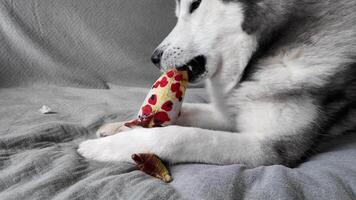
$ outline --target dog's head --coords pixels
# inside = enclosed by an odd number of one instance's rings
[[[188,69],[190,78],[190,82],[198,82],[208,78],[218,77],[221,79],[227,79],[223,81],[229,83],[238,81],[243,70],[256,48],[256,40],[254,35],[246,32],[243,27],[244,17],[243,5],[239,1],[227,0],[176,0],[176,14],[178,21],[175,27],[163,42],[156,49],[152,57],[152,62],[163,71],[175,67],[179,69]]]

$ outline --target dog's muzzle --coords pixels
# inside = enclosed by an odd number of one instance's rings
[[[200,81],[200,80],[206,73],[206,57],[202,55],[199,55],[190,60],[189,62],[181,66],[170,66],[182,71],[187,69],[189,77],[189,82],[194,83]],[[162,68],[161,63],[161,59],[164,52],[160,49],[156,49],[153,54],[151,58],[152,63],[158,68],[161,70]]]

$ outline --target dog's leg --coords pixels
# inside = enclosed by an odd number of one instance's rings
[[[209,104],[197,104],[187,103],[182,106],[181,114],[176,124],[183,126],[196,127],[208,129],[219,130],[223,130],[230,131],[234,130],[234,123],[229,121],[229,117],[226,115],[222,115],[213,105]],[[125,131],[129,130],[131,129],[125,126],[125,122],[117,122],[115,123],[111,123],[105,124],[98,129],[97,133],[96,133],[98,137],[105,137],[109,136]]]
[[[288,139],[283,140],[281,136],[275,143],[269,138],[268,140],[260,138],[258,133],[240,133],[242,134],[220,131],[208,130],[197,128],[170,126],[171,127],[146,129],[136,129],[109,137],[86,141],[80,144],[78,151],[82,155],[87,158],[102,161],[128,162],[132,162],[131,155],[135,153],[143,153],[148,152],[156,154],[163,159],[172,163],[193,162],[199,162],[217,164],[230,164],[239,163],[254,166],[284,163],[285,158],[290,158],[290,151],[296,154],[295,158],[298,159],[305,151],[309,147],[309,143],[303,141],[312,141],[302,135],[293,135],[293,141],[288,142]]]
[[[235,127],[234,124],[230,119],[228,115],[224,115],[216,108],[211,104],[196,104],[188,103],[183,105],[181,115],[178,120],[176,125],[194,127],[198,128],[218,130],[227,131],[233,131]]]
[[[130,154],[148,152],[155,153],[163,159],[173,163],[190,162],[200,162],[218,164],[226,164],[241,163],[251,166],[255,166],[281,163],[286,164],[298,160],[313,143],[319,129],[317,121],[319,117],[318,107],[314,103],[312,98],[304,96],[295,97],[277,101],[272,100],[266,101],[253,101],[239,102],[244,105],[239,108],[239,115],[237,119],[241,133],[237,133],[225,131],[220,131],[190,127],[172,126],[162,128],[140,129],[135,129],[109,137],[86,141],[80,144],[78,151],[85,157],[102,161],[131,161]]]

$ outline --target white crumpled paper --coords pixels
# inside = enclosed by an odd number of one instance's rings
[[[49,114],[53,113],[52,109],[49,107],[45,105],[44,105],[38,110],[43,114]]]

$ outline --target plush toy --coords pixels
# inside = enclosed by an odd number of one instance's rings
[[[188,85],[188,75],[187,71],[179,71],[174,69],[163,74],[153,85],[151,90],[147,96],[139,112],[137,119],[134,120],[125,124],[125,126],[132,128],[136,126],[141,126],[145,128],[161,127],[174,124],[179,116],[185,92]]]
[[[145,128],[162,127],[174,124],[179,117],[182,104],[186,89],[188,85],[188,75],[187,71],[181,71],[174,69],[163,74],[154,84],[140,109],[137,119],[131,121],[125,124],[126,127],[133,128],[140,126]],[[172,179],[168,170],[159,157],[153,154],[132,154],[132,159],[136,162],[138,169],[150,175],[158,178],[166,182],[170,182]]]

